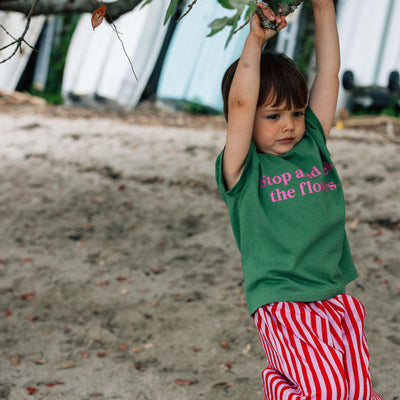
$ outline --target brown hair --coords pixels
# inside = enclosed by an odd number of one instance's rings
[[[287,108],[293,107],[301,109],[306,106],[308,98],[308,89],[307,84],[304,78],[293,61],[284,54],[269,51],[262,53],[260,65],[260,87],[257,107],[261,106],[272,93],[274,101],[273,108],[285,104]],[[239,58],[227,69],[222,80],[221,86],[224,108],[225,119],[228,120],[228,98],[232,82],[239,60]]]

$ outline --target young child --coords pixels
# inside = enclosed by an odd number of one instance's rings
[[[342,186],[326,145],[335,114],[339,85],[338,76],[340,61],[337,27],[333,0],[312,0],[315,18],[317,74],[309,94],[305,80],[291,60],[281,54],[261,52],[265,42],[275,35],[275,31],[262,29],[257,14],[252,17],[249,33],[240,58],[227,69],[222,84],[222,89],[227,127],[226,146],[216,161],[216,176],[219,189],[228,207],[234,235],[241,254],[247,303],[259,332],[260,340],[268,360],[268,366],[262,373],[266,399],[358,400],[381,399],[371,388],[368,351],[364,330],[364,307],[359,301],[344,292],[346,285],[357,277],[345,231],[345,213]],[[279,31],[287,25],[284,17],[277,16],[264,4],[258,3],[266,17],[277,22]]]

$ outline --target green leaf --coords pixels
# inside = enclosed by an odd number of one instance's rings
[[[256,1],[252,1],[249,5],[245,14],[245,19],[246,21],[251,18],[254,13],[257,6]]]
[[[169,7],[168,7],[164,21],[164,26],[168,21],[175,13],[180,0],[171,0]]]
[[[230,22],[232,18],[224,17],[223,18],[219,18],[212,21],[208,26],[211,30],[211,32],[206,36],[210,37],[214,35],[223,29],[227,26],[230,25]]]
[[[225,48],[227,47],[233,37],[234,34],[236,29],[236,26],[233,26],[231,30],[229,35],[225,44]]]
[[[142,6],[140,7],[141,9],[152,2],[152,0],[146,0]]]
[[[233,9],[242,9],[242,11],[244,7],[249,5],[251,2],[251,0],[228,0],[229,2],[229,3]]]
[[[233,8],[230,3],[229,0],[217,0],[220,5],[225,8],[229,9],[233,9]]]

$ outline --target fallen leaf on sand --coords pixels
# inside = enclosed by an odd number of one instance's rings
[[[60,385],[63,385],[64,383],[65,382],[58,381],[57,382],[51,383],[47,383],[46,386],[48,387],[52,387]]]
[[[195,382],[197,381],[182,379],[179,378],[175,380],[175,383],[179,385],[184,386],[192,385],[198,382]]]
[[[65,365],[60,367],[60,369],[67,369],[75,367],[75,364],[73,363],[69,363]]]
[[[360,222],[360,220],[356,218],[357,219],[355,219],[349,224],[349,228],[352,230],[356,230]]]
[[[33,387],[27,387],[26,389],[29,394],[33,394],[37,392],[38,390],[37,388]]]
[[[11,355],[9,358],[10,363],[16,366],[20,365],[19,364],[19,356],[17,355]]]
[[[249,353],[251,350],[251,345],[249,344],[247,344],[245,348],[242,350],[241,354],[244,355],[250,354]]]
[[[145,371],[147,368],[145,365],[139,364],[135,364],[135,368],[140,371]]]
[[[25,301],[32,301],[35,297],[35,293],[33,292],[29,292],[31,293],[27,293],[23,295],[22,294],[22,299]]]
[[[135,353],[139,353],[143,351],[141,350],[143,349],[135,348],[130,349]]]
[[[224,387],[233,387],[234,385],[234,383],[232,382],[219,382],[215,384],[214,383],[213,388]]]
[[[102,282],[98,282],[94,283],[95,286],[100,287],[109,285],[109,281],[104,281]]]
[[[155,268],[151,267],[150,269],[149,267],[149,271],[154,274],[156,275],[165,272],[165,268]]]

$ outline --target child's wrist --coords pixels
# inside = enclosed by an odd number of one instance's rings
[[[261,48],[262,48],[267,41],[268,39],[264,37],[262,37],[255,35],[250,32],[249,37],[250,40],[255,44]]]
[[[334,5],[333,1],[312,1],[314,10],[319,9],[323,10],[324,9],[329,9]]]

